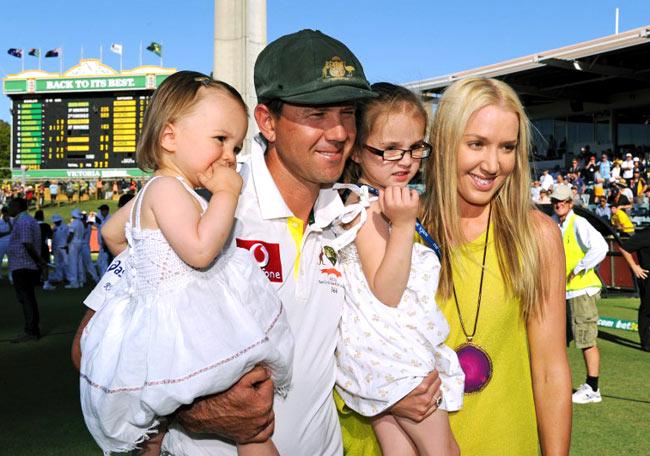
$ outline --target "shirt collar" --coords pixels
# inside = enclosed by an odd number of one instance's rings
[[[252,182],[254,186],[259,204],[261,214],[263,219],[287,218],[293,216],[292,212],[287,206],[269,171],[264,157],[266,146],[263,138],[258,134],[252,143],[250,162],[251,174]]]
[[[287,206],[269,171],[264,158],[266,147],[265,140],[258,134],[252,143],[250,162],[250,172],[259,203],[260,211],[263,219],[287,218],[295,216]],[[321,189],[313,209],[314,221],[312,228],[322,230],[332,223],[345,209],[337,191],[329,187]]]

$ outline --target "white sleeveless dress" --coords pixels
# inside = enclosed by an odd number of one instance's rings
[[[283,394],[289,387],[293,354],[293,339],[281,301],[249,251],[237,248],[221,255],[206,269],[195,269],[183,262],[170,246],[160,230],[140,229],[140,211],[143,195],[153,178],[141,191],[134,206],[135,223],[127,222],[126,231],[130,254],[125,270],[126,279],[107,291],[106,301],[89,322],[81,338],[80,392],[82,409],[87,427],[105,453],[131,451],[159,424],[159,417],[167,415],[198,397],[225,391],[259,362],[270,368],[277,391]],[[181,180],[187,191],[195,197],[204,211],[208,204]]]
[[[337,184],[337,187],[349,189],[360,194],[360,202],[347,206],[348,212],[340,219],[341,225],[347,224],[360,215],[360,222],[337,238],[340,264],[346,292],[346,297],[339,329],[339,337],[336,351],[337,369],[336,388],[348,407],[365,416],[374,416],[389,408],[418,386],[426,375],[436,368],[441,380],[442,402],[440,408],[449,411],[460,410],[463,401],[464,375],[455,352],[444,343],[449,333],[449,325],[435,301],[441,262],[432,250],[418,243],[413,244],[411,267],[407,286],[397,307],[389,307],[377,299],[369,288],[354,241],[359,229],[366,219],[365,208],[373,201],[364,187]]]

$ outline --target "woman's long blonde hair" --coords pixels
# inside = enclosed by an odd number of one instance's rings
[[[503,107],[517,114],[519,121],[519,131],[514,168],[492,200],[492,221],[499,266],[507,288],[522,303],[522,315],[526,317],[539,314],[546,291],[542,287],[540,268],[539,246],[534,226],[531,221],[531,212],[534,208],[530,195],[530,174],[529,167],[530,133],[529,121],[518,97],[511,87],[498,80],[483,78],[469,78],[458,81],[447,88],[439,102],[432,126],[430,141],[433,147],[432,155],[426,165],[426,182],[427,194],[423,207],[422,221],[427,230],[440,242],[443,255],[438,297],[442,299],[449,299],[453,294],[452,255],[459,253],[456,249],[466,242],[461,228],[458,189],[458,150],[467,125],[472,115],[482,108],[492,105]]]

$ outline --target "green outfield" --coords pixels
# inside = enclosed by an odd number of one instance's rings
[[[92,212],[99,213],[98,207],[103,204],[107,204],[109,206],[111,215],[117,210],[117,200],[87,200],[89,201],[74,202],[62,204],[59,206],[47,206],[42,208],[44,215],[46,221],[51,223],[51,216],[55,214],[61,215],[63,219],[67,224],[71,219],[70,214],[73,209],[77,208],[88,213]],[[32,207],[29,212],[33,216],[35,209]]]
[[[39,291],[43,338],[37,342],[11,344],[7,341],[21,331],[22,317],[11,287],[5,279],[0,284],[0,424],[0,454],[16,456],[27,455],[102,455],[84,427],[78,399],[78,377],[69,360],[69,349],[76,326],[83,313],[81,302],[88,290],[59,290],[47,293]],[[601,330],[599,340],[602,356],[601,391],[603,395],[603,403],[574,407],[572,455],[583,456],[648,454],[648,424],[650,420],[650,354],[639,349],[636,333],[613,329]],[[635,321],[638,300],[625,298],[604,299],[600,307],[602,315]],[[584,369],[580,353],[573,347],[569,350],[575,387],[584,381]]]

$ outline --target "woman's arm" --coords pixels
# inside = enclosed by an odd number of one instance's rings
[[[368,219],[359,231],[355,243],[358,251],[365,277],[373,294],[384,304],[391,307],[396,307],[399,303],[408,281],[411,267],[411,259],[414,236],[414,229],[419,201],[417,192],[404,187],[390,187],[380,193],[379,200],[368,208]],[[391,227],[390,232],[386,218],[390,219]]]
[[[571,397],[571,377],[566,350],[565,256],[560,232],[557,226],[550,218],[538,211],[534,211],[532,218],[538,233],[538,244],[540,246],[541,268],[540,272],[546,291],[545,299],[540,308],[540,314],[528,318],[527,326],[530,351],[533,389],[542,455],[569,455],[572,410]]]

